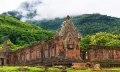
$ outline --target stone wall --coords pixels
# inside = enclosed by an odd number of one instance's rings
[[[111,46],[99,46],[91,45],[89,50],[88,51],[89,55],[88,53],[89,59],[89,61],[96,61],[109,60],[120,60],[120,47],[117,47],[113,46],[115,47]]]

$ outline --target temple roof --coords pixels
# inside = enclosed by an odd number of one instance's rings
[[[10,50],[8,48],[7,41],[7,37],[5,35],[4,40],[3,47],[1,52],[9,52]]]
[[[72,21],[69,15],[68,15],[63,23],[58,31],[56,32],[55,37],[58,36],[63,36],[61,37],[65,38],[69,35],[68,34],[75,38],[81,38],[81,34],[78,32],[76,28],[72,22]]]

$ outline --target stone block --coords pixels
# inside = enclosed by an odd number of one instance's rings
[[[86,63],[73,63],[73,66],[70,68],[75,69],[79,69],[83,70],[87,69]]]
[[[100,70],[100,64],[95,64],[94,66],[94,70]]]

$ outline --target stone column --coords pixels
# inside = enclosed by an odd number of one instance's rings
[[[7,65],[7,60],[8,59],[4,58],[4,65]]]
[[[0,58],[0,67],[2,64],[2,60]]]

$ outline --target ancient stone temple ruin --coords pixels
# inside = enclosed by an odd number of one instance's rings
[[[9,62],[9,57],[10,53],[9,55],[10,51],[9,49],[8,51],[7,41],[7,37],[4,37],[4,45],[2,51],[0,53],[0,65],[7,65]]]
[[[7,43],[7,38],[5,37],[3,48],[1,52],[0,53],[0,65],[65,65],[72,64],[72,62],[81,62],[80,53],[80,40],[81,36],[72,22],[72,21],[68,15],[67,17],[61,26],[61,27],[56,33],[52,39],[43,41],[37,42],[30,46],[16,50],[17,51],[12,51],[8,50]]]
[[[70,58],[79,58],[80,56],[80,40],[81,36],[78,32],[75,26],[73,25],[71,20],[69,16],[67,16],[66,21],[64,21],[62,25],[61,26],[61,27],[57,33],[56,31],[56,35],[54,37],[56,45],[56,52],[58,56],[62,56]]]
[[[102,46],[90,45],[90,49],[88,51],[89,57],[89,61],[93,62],[96,61],[101,61],[108,60],[116,62],[119,62],[120,65],[120,47],[114,46]]]

